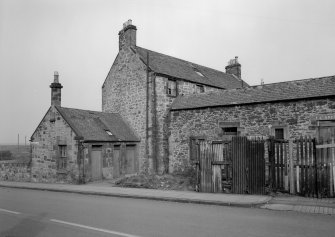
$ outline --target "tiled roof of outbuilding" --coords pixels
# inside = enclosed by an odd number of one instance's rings
[[[328,77],[316,78],[292,81],[254,86],[237,89],[227,90],[220,92],[214,93],[195,94],[184,96],[180,96],[176,98],[172,105],[172,110],[191,109],[198,108],[222,106],[238,105],[247,104],[280,101],[303,99],[320,97],[331,96],[335,96],[335,76]]]
[[[78,136],[82,136],[84,140],[89,141],[139,141],[139,138],[135,134],[135,133],[129,126],[122,118],[119,114],[115,113],[108,113],[68,108],[56,106],[57,109],[70,126],[75,132]],[[107,134],[106,130],[110,131],[112,135]]]
[[[229,74],[213,69],[193,63],[180,59],[166,55],[146,49],[136,46],[135,50],[139,55],[142,61],[147,65],[147,55],[149,52],[149,66],[154,72],[169,76],[176,78],[185,80],[190,81],[201,84],[208,85],[220,88],[229,89],[238,88],[242,87],[242,80],[231,74]],[[203,77],[195,71],[198,71],[205,76]],[[244,86],[248,83],[243,82]]]

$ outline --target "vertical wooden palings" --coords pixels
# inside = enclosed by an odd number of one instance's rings
[[[237,159],[236,147],[236,138],[232,138],[231,148],[232,158],[232,192],[235,193],[237,192],[236,187],[237,187],[236,182],[238,182],[237,177],[237,170],[236,163],[238,162]]]
[[[325,168],[324,164],[325,166],[326,149],[320,149],[321,151],[320,169],[320,190],[321,198],[325,197],[324,196],[325,190]]]
[[[257,146],[258,142],[257,140],[253,140],[249,142],[249,145],[251,148],[252,155],[250,156],[250,152],[248,155],[250,158],[249,165],[250,163],[249,170],[249,176],[251,180],[249,187],[250,194],[254,194],[257,193],[258,189],[257,176],[259,170],[258,163],[258,151]]]
[[[312,140],[310,136],[308,138],[308,156],[309,158],[308,171],[309,189],[309,196],[312,197],[314,196],[313,177],[313,165],[312,148]]]
[[[308,161],[309,163],[308,154],[308,141],[307,136],[305,136],[304,143],[304,150],[305,170],[304,172],[305,176],[305,182],[304,180],[305,186],[304,184],[305,188],[305,195],[310,195],[309,190],[308,167],[309,166]]]
[[[313,170],[314,176],[314,182],[313,180],[314,186],[314,196],[317,197],[318,197],[318,186],[317,179],[318,181],[317,170],[317,157],[318,153],[317,155],[316,144],[316,139],[313,139],[313,149],[314,165],[313,163],[314,167],[314,172]]]
[[[297,142],[297,169],[296,168],[297,172],[297,193],[299,193],[300,195],[301,189],[301,184],[300,186],[301,180],[301,167],[300,150],[300,139],[298,139]]]
[[[289,142],[289,152],[290,168],[290,175],[289,173],[290,181],[290,194],[294,194],[295,193],[294,180],[295,175],[294,174],[294,170],[293,153],[293,142],[291,139]]]
[[[318,149],[317,154],[317,186],[318,198],[321,198],[322,196],[321,190],[322,190],[321,186],[322,180],[322,167],[321,162],[322,164],[322,158],[323,154],[322,149]],[[322,138],[320,141],[320,144],[322,144]]]
[[[267,193],[265,191],[265,142],[263,139],[262,144],[262,148],[261,146],[262,152],[261,151],[262,160],[262,164],[261,162],[262,166],[263,173],[262,178],[262,194],[263,194]]]
[[[315,192],[315,179],[314,174],[315,176],[314,169],[315,158],[314,153],[314,140],[311,136],[310,138],[310,155],[311,159],[310,170],[310,174],[311,180],[310,178],[311,189],[312,197],[315,197],[316,193]]]
[[[332,164],[331,162],[332,175],[333,191],[332,197],[335,197],[335,147],[333,146],[331,150],[332,155],[331,153],[332,159],[331,157]],[[333,136],[332,140],[332,144],[335,145],[335,139]]]
[[[326,194],[328,198],[330,195],[330,178],[329,165],[330,167],[329,163],[330,153],[330,148],[326,148],[325,151],[326,149],[325,165],[326,178],[325,182],[326,180]],[[329,144],[329,140],[327,140],[327,144]]]
[[[288,150],[287,152],[287,147],[288,143],[284,142],[286,143],[283,143],[284,147],[283,145],[283,153],[284,165],[283,169],[284,167],[284,189],[285,191],[289,191],[289,187],[288,174],[288,163],[287,154]]]
[[[245,192],[250,194],[253,193],[253,173],[252,169],[253,169],[255,164],[254,161],[254,152],[255,152],[253,148],[253,140],[249,141],[247,141],[247,153],[246,151],[247,156],[245,157],[246,159],[246,183],[247,183],[246,187]]]
[[[200,180],[199,191],[202,192],[203,192],[203,148],[202,141],[199,141],[199,169],[200,169],[199,171],[200,175],[199,175]]]
[[[241,137],[242,140],[244,145],[243,148],[244,148],[243,150],[242,157],[241,157],[244,164],[243,165],[245,174],[243,178],[244,178],[243,181],[244,186],[243,193],[247,193],[249,192],[248,181],[250,177],[249,173],[249,166],[247,157],[248,151],[248,147],[249,145],[246,137]]]
[[[278,143],[275,143],[274,147],[275,149],[275,157],[274,155],[275,161],[274,160],[275,164],[275,185],[276,189],[280,189],[280,184],[279,179],[280,181],[279,174],[280,174],[279,171],[279,151],[278,147],[279,147]]]
[[[284,161],[283,157],[284,159],[283,152],[283,146],[284,144],[282,140],[279,144],[280,145],[279,150],[280,148],[280,162],[279,160],[280,164],[280,187],[283,191],[284,187],[284,183],[283,185],[284,177]]]
[[[301,163],[300,168],[300,194],[303,195],[305,194],[304,177],[304,149],[303,151],[304,147],[304,141],[302,136],[301,135],[300,144],[300,165]]]
[[[330,177],[329,181],[330,185],[330,196],[328,197],[333,197],[334,193],[334,189],[333,176],[333,161],[332,163],[333,158],[332,154],[333,152],[333,148],[329,148],[329,171]],[[333,143],[334,139],[333,137],[333,140],[330,142]]]
[[[271,187],[274,191],[276,189],[275,174],[275,147],[274,143],[275,144],[273,139],[271,139],[271,166],[270,171],[271,169],[271,176],[270,174],[271,180]]]

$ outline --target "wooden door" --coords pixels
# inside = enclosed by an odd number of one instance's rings
[[[135,146],[126,146],[126,150],[125,165],[124,167],[126,175],[127,174],[131,174],[135,173]]]
[[[120,146],[116,146],[114,147],[113,160],[113,178],[116,178],[120,176],[120,171],[121,173],[120,168],[121,168],[120,165]]]
[[[92,167],[92,180],[101,180],[102,178],[102,159],[101,150],[93,150],[91,151]]]

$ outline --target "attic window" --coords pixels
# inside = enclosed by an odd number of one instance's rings
[[[105,130],[106,132],[109,136],[113,136],[112,132],[108,130]]]

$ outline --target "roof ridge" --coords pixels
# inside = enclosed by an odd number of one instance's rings
[[[54,106],[61,109],[67,109],[76,110],[90,112],[98,113],[109,114],[118,114],[120,113],[114,112],[107,112],[99,111],[89,110],[83,109],[73,108],[58,106]]]
[[[185,60],[186,59],[177,58],[177,57],[162,53],[156,51],[150,50],[149,49],[138,46],[135,47],[137,48],[141,48],[141,49],[149,51],[155,53],[165,56],[173,58],[184,62],[195,66],[198,66],[206,68],[212,70],[223,73],[227,75],[233,75],[222,71],[220,71],[220,70],[209,67],[202,65],[200,65],[200,64]]]
[[[248,86],[251,87],[264,86],[276,84],[293,83],[295,82],[308,81],[322,79],[335,77],[335,75],[330,75],[332,76],[315,77],[313,78],[309,78],[294,80],[286,81],[278,82],[268,83],[261,85],[263,84],[252,85],[254,86]]]

